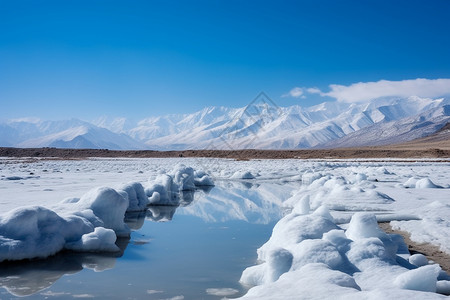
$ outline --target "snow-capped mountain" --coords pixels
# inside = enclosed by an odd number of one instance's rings
[[[145,142],[151,149],[201,149],[206,148],[229,149],[254,148],[273,149],[305,148],[318,147],[331,141],[336,140],[373,124],[407,118],[443,105],[445,99],[424,99],[416,97],[411,97],[406,99],[379,99],[363,104],[349,104],[334,102],[326,102],[316,106],[305,108],[299,106],[281,107],[271,106],[266,102],[258,103],[245,107],[236,109],[226,108],[206,108],[192,115],[178,116],[177,120],[171,119],[170,126],[160,126],[161,119],[149,121],[139,127],[140,136],[134,135]],[[170,132],[162,132],[157,128],[170,129]],[[151,136],[146,137],[144,132],[151,132]],[[208,122],[205,122],[204,116],[209,116]]]
[[[57,121],[35,121],[31,122],[22,120],[13,120],[5,124],[0,124],[1,131],[0,142],[2,146],[9,146],[30,148],[39,147],[78,148],[107,149],[123,150],[124,149],[144,149],[146,146],[142,143],[135,140],[126,134],[115,133],[111,131],[77,119]]]
[[[393,121],[383,122],[377,123],[357,131],[349,134],[343,138],[326,143],[321,147],[345,147],[366,146],[385,145],[404,142],[428,136],[438,131],[446,125],[450,120],[450,105],[445,105],[440,107],[434,108],[417,115]]]
[[[407,98],[386,98],[376,99],[368,103],[354,104],[335,102],[325,102],[315,106],[304,108],[296,105],[288,107],[278,107],[271,101],[263,100],[254,102],[242,108],[208,107],[191,114],[176,114],[146,118],[135,123],[125,118],[100,118],[90,123],[75,119],[59,121],[47,121],[22,119],[9,121],[0,125],[0,146],[32,147],[89,148],[177,150],[192,149],[241,149],[248,148],[271,149],[295,149],[318,147],[342,147],[366,145],[378,145],[405,141],[431,134],[443,126],[449,118],[449,101],[445,99],[430,99],[415,97]]]

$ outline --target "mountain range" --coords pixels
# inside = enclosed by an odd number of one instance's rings
[[[407,98],[380,98],[364,103],[325,102],[315,106],[305,108],[297,105],[286,107],[279,107],[267,98],[262,98],[242,108],[208,107],[191,114],[174,114],[149,118],[134,122],[125,118],[111,118],[103,117],[90,122],[74,119],[58,121],[45,121],[37,119],[20,119],[10,120],[0,123],[0,146],[15,147],[25,147],[85,148],[121,150],[144,149],[167,150],[202,149],[297,149],[383,145],[409,141],[417,138],[421,138],[436,132],[450,122],[450,101],[444,98],[436,99],[411,97]]]

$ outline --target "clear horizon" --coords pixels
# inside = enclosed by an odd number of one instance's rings
[[[95,1],[70,2],[52,1],[0,1],[0,101],[2,105],[0,119],[35,117],[46,119],[61,119],[74,118],[90,120],[103,116],[137,119],[168,114],[192,113],[208,106],[242,107],[252,101],[262,90],[280,106],[298,105],[308,107],[325,101],[362,102],[372,98],[389,96],[404,97],[410,95],[434,98],[450,94],[450,38],[448,34],[450,5],[449,1],[382,1],[372,2],[346,1],[283,1],[279,2],[199,1],[194,2],[180,1]]]

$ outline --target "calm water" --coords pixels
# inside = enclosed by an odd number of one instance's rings
[[[256,251],[270,236],[273,226],[283,213],[279,205],[283,199],[287,198],[292,189],[298,187],[298,183],[286,183],[282,185],[266,182],[255,184],[236,182],[219,182],[215,188],[182,194],[185,206],[177,207],[154,207],[146,212],[127,216],[126,221],[133,230],[131,238],[117,241],[123,252],[110,255],[70,253],[62,253],[48,259],[17,263],[0,264],[0,284],[3,288],[0,293],[0,299],[12,299],[25,296],[32,299],[63,299],[86,298],[124,299],[221,299],[226,295],[231,298],[243,295],[248,289],[238,283],[242,270],[256,262]]]

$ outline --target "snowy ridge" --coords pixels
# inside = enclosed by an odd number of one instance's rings
[[[143,149],[144,147],[141,143],[124,134],[120,134],[114,133],[106,129],[93,127],[92,125],[75,127],[53,134],[48,135],[38,138],[28,140],[19,144],[20,147],[42,147],[71,148],[82,148],[99,149],[103,148],[120,150],[129,149]]]
[[[350,134],[340,139],[332,141],[323,145],[323,147],[348,147],[376,145],[385,145],[404,142],[424,137],[432,134],[438,131],[450,121],[450,104],[444,106],[432,109],[412,117],[409,117],[394,121],[383,122],[377,123]]]
[[[145,145],[126,134],[122,133],[115,133],[107,129],[99,127],[77,119],[54,121],[37,121],[31,122],[24,120],[13,120],[1,125],[2,131],[0,137],[2,145],[9,146],[30,148],[35,147],[79,148],[108,149],[122,150],[127,149],[144,149]]]
[[[335,102],[326,102],[315,106],[304,108],[296,105],[288,107],[277,107],[272,103],[260,102],[252,103],[242,108],[208,107],[191,114],[170,115],[147,118],[136,123],[124,118],[110,119],[106,117],[99,118],[91,123],[75,119],[59,121],[42,121],[34,119],[19,119],[0,124],[0,145],[18,147],[101,148],[118,150],[135,149],[174,150],[197,149],[296,149],[318,147],[377,145],[407,141],[433,133],[444,125],[449,116],[448,99],[407,98],[383,98],[360,104],[351,104]]]

